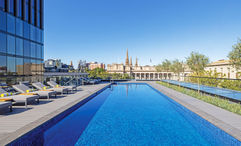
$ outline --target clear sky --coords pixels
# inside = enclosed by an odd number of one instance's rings
[[[191,51],[197,51],[206,55],[213,61],[221,59],[226,59],[229,51],[231,51],[232,47],[241,36],[241,0],[45,0],[45,59],[54,58],[62,59],[63,62],[68,63],[72,60],[76,67],[78,60],[96,61],[108,64],[113,63],[121,63],[125,61],[126,49],[129,48],[129,56],[132,56],[134,62],[137,56],[141,65],[152,65],[160,63],[165,59],[176,59],[184,60],[189,55]]]

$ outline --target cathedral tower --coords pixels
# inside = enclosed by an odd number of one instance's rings
[[[132,57],[130,57],[130,66],[132,66]]]
[[[138,67],[138,59],[136,57],[136,62],[135,66]]]
[[[129,66],[129,58],[128,53],[128,49],[127,47],[126,58],[125,65],[128,66]]]

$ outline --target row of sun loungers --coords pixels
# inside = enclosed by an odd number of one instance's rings
[[[12,86],[15,90],[19,92],[21,94],[16,95],[12,95],[14,94],[8,92],[1,88],[0,89],[0,93],[1,97],[0,98],[0,114],[2,110],[8,108],[12,111],[12,102],[17,103],[24,103],[26,108],[29,103],[35,102],[39,102],[39,99],[42,98],[46,98],[48,99],[53,96],[56,97],[58,93],[59,94],[64,94],[64,93],[68,94],[70,92],[74,92],[72,91],[77,90],[77,87],[71,86],[60,86],[56,83],[52,81],[46,83],[49,85],[50,85],[50,87],[46,86],[40,82],[35,83],[31,84],[38,90],[34,90],[27,86],[28,85],[22,84],[14,85]]]

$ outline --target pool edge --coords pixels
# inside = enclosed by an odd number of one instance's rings
[[[146,83],[154,89],[158,91],[166,96],[170,98],[181,105],[199,116],[209,122],[215,126],[219,128],[239,141],[241,142],[241,130],[238,129],[229,124],[224,122],[225,121],[220,120],[213,116],[202,110],[197,108],[190,104],[177,98],[173,95],[169,93],[168,93],[162,89],[157,87],[153,86],[153,84],[146,82]],[[154,83],[155,84],[159,86],[161,86],[160,84]],[[190,97],[193,98],[195,97]],[[172,90],[171,88],[170,90]],[[173,91],[175,91],[174,89]],[[186,96],[188,96],[187,94]]]
[[[55,110],[54,112],[50,113],[43,117],[23,127],[12,133],[7,134],[2,141],[1,139],[0,141],[0,145],[14,145],[15,141],[16,142],[25,136],[29,134],[37,129],[41,128],[50,123],[54,121],[54,122],[58,121],[62,119],[80,106],[84,104],[97,95],[103,91],[107,88],[111,86],[111,83],[108,84],[86,95],[82,98],[74,101],[64,106],[59,109]]]

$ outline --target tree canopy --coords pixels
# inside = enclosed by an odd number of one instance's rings
[[[199,75],[200,73],[204,71],[204,69],[207,65],[209,62],[209,58],[206,56],[197,52],[191,52],[190,56],[188,58],[187,56],[186,62],[190,69],[195,72]]]
[[[241,68],[241,40],[239,39],[238,43],[234,45],[233,46],[233,50],[229,53],[228,58],[230,59],[232,66],[234,66],[237,70]]]

